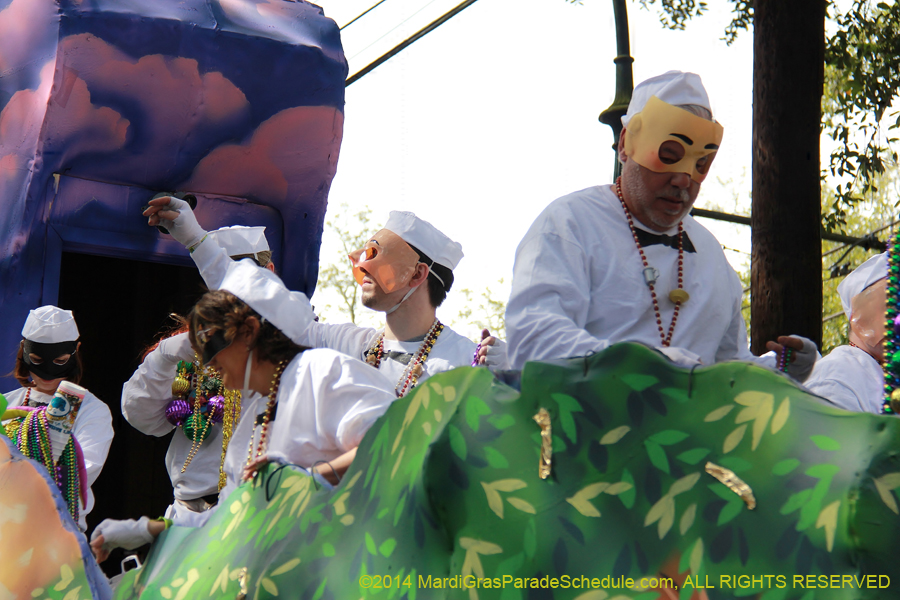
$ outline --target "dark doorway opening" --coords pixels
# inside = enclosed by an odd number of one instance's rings
[[[121,388],[139,365],[144,350],[158,339],[160,332],[174,325],[170,313],[185,315],[206,289],[196,268],[64,252],[61,261],[58,307],[73,311],[79,328],[84,374],[81,384],[110,407],[115,435],[103,471],[93,486],[95,505],[88,517],[88,535],[101,520],[161,516],[172,501],[172,488],[165,466],[165,456],[171,435],[160,438],[145,435],[130,426],[121,414]],[[108,574],[117,574],[122,556],[120,550],[102,565]]]

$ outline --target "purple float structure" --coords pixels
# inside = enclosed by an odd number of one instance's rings
[[[164,439],[138,463],[136,457],[146,450],[121,418],[118,405],[121,389],[170,312],[186,313],[203,290],[187,251],[169,236],[147,226],[141,210],[159,192],[189,192],[198,198],[197,217],[207,230],[229,225],[264,225],[277,270],[289,287],[311,294],[315,286],[327,196],[336,167],[343,131],[344,84],[348,72],[337,27],[315,4],[283,0],[0,0],[0,374],[10,374],[28,310],[51,303],[74,311],[81,332],[84,384],[112,408],[117,435],[103,474],[94,488],[99,501],[90,517],[151,515],[154,507],[120,503],[123,497],[137,497],[152,483],[171,498],[168,480],[145,482],[163,474]],[[19,387],[8,375],[0,381],[0,393]],[[108,474],[110,495],[118,496],[104,505],[102,483]]]
[[[177,242],[147,226],[140,212],[149,199],[160,191],[192,192],[198,199],[197,217],[207,229],[236,224],[265,225],[280,275],[291,288],[310,293],[314,290],[327,195],[336,166],[343,129],[344,82],[347,70],[336,25],[315,5],[285,0],[160,0],[145,2],[120,0],[0,0],[0,295],[0,355],[9,367],[20,340],[19,330],[30,309],[60,301],[61,262],[65,253],[191,266],[188,255]],[[129,289],[116,289],[116,272],[110,272],[110,290],[82,290],[94,294],[115,292],[122,302],[129,302]]]

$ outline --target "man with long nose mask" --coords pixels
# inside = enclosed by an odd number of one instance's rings
[[[384,329],[363,328],[351,323],[341,324],[318,323],[306,296],[300,292],[291,292],[291,304],[284,306],[302,326],[297,329],[303,333],[292,337],[292,341],[302,346],[331,348],[367,362],[396,383],[394,390],[397,397],[403,397],[429,376],[461,366],[469,366],[475,363],[503,369],[507,366],[505,345],[485,331],[480,345],[471,341],[441,323],[435,313],[453,284],[453,270],[463,257],[462,247],[431,224],[410,212],[392,211],[384,228],[374,234],[364,246],[349,255],[355,277],[362,290],[362,304],[368,308],[385,313],[386,323]],[[163,197],[150,201],[150,207],[143,213],[151,226],[162,225],[188,249],[210,289],[218,289],[230,262],[225,253],[200,225],[188,204],[176,198]]]
[[[846,410],[881,414],[884,399],[883,344],[885,337],[885,304],[888,266],[886,257],[883,253],[872,257],[847,276],[837,287],[844,311],[849,321],[849,344],[834,348],[829,354],[818,362],[812,374],[805,384],[808,389]]]

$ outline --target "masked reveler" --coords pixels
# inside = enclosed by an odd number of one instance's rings
[[[290,341],[299,334],[300,325],[286,308],[293,303],[292,295],[275,275],[246,261],[229,262],[220,289],[204,295],[189,315],[191,345],[203,362],[221,373],[225,387],[240,388],[244,395],[242,415],[229,444],[225,461],[226,485],[221,492],[225,498],[244,480],[250,478],[268,461],[297,465],[308,470],[327,469],[326,462],[333,462],[356,448],[369,428],[388,408],[395,399],[391,382],[380,373],[359,360],[333,350],[304,348]],[[104,520],[93,532],[91,546],[100,561],[104,560],[113,547],[132,549],[151,542],[172,522],[143,518],[136,520]],[[201,526],[218,507],[202,513],[186,515],[178,525]]]
[[[173,488],[174,502],[166,511],[165,517],[178,522],[186,513],[206,511],[217,502],[218,492],[225,485],[224,458],[230,436],[240,414],[240,391],[225,388],[218,373],[204,365],[195,354],[188,339],[187,324],[183,324],[146,353],[143,362],[122,389],[122,412],[128,422],[144,434],[161,437],[176,429],[166,455],[166,465]],[[210,232],[209,236],[234,260],[249,258],[261,267],[274,271],[270,249],[264,233],[265,227],[233,226]]]
[[[884,361],[885,321],[885,307],[888,267],[886,255],[882,253],[870,258],[851,273],[839,284],[838,291],[844,312],[849,322],[849,345],[837,346],[825,357],[817,362],[812,374],[805,384],[808,389],[846,410],[882,414],[884,401],[884,373],[882,365]]]
[[[292,340],[300,345],[330,348],[364,360],[396,382],[395,391],[399,398],[410,392],[419,382],[436,373],[475,362],[501,369],[507,366],[505,344],[492,337],[487,337],[477,344],[456,333],[436,319],[436,312],[453,283],[453,271],[463,256],[462,248],[432,225],[409,212],[392,211],[385,226],[351,257],[355,276],[362,289],[362,302],[366,307],[386,313],[386,324],[383,330],[360,327],[353,324],[327,324],[317,322],[307,296],[294,291],[290,314],[299,322],[302,334]],[[150,218],[149,224],[165,226],[176,239],[187,247],[210,289],[216,289],[221,281],[228,264],[227,255],[201,228],[187,203],[175,198],[161,198],[150,201],[151,206],[144,214]]]
[[[4,394],[8,404],[7,415],[21,415],[4,422],[7,433],[23,454],[45,465],[65,496],[70,512],[82,531],[87,530],[86,517],[95,504],[91,487],[100,474],[107,457],[114,434],[110,410],[105,403],[83,388],[76,388],[82,396],[71,428],[66,428],[70,438],[60,443],[61,438],[51,428],[55,407],[54,396],[63,381],[78,384],[83,376],[78,329],[72,312],[48,305],[31,311],[25,323],[13,374],[22,387]]]
[[[625,116],[617,150],[623,173],[614,185],[596,186],[562,197],[549,205],[537,218],[517,248],[511,296],[505,312],[511,367],[519,369],[528,361],[589,355],[619,341],[637,341],[657,348],[681,365],[755,359],[749,350],[741,310],[742,285],[714,236],[688,214],[721,144],[724,128],[713,120],[709,99],[698,75],[672,71],[637,85]],[[802,381],[810,373],[816,358],[815,344],[803,338],[783,336],[767,347],[782,354],[782,362],[791,375]],[[777,356],[770,353],[762,362],[774,366]]]

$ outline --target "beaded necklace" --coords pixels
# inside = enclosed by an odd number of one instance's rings
[[[79,451],[74,437],[70,436],[58,460],[54,465],[48,420],[46,414],[47,406],[42,406],[33,410],[27,415],[14,420],[6,425],[7,433],[23,455],[40,463],[47,469],[66,501],[68,510],[73,519],[78,523],[80,511],[79,501],[86,502],[83,482],[85,475],[83,468],[79,468]]]
[[[888,239],[886,252],[888,263],[886,299],[884,354],[883,368],[884,372],[884,396],[882,408],[882,414],[900,414],[900,231],[894,229]]]
[[[267,449],[269,425],[271,422],[277,400],[277,395],[280,384],[281,376],[285,367],[288,363],[288,360],[283,360],[277,365],[275,370],[267,399],[266,409],[263,415],[262,423],[262,427],[259,440],[256,446],[255,457],[254,454],[253,442],[256,432],[257,424],[255,423],[250,439],[246,464],[250,464],[253,459],[262,456]]]
[[[424,364],[444,327],[436,318],[433,324],[412,360],[407,365],[395,386],[395,393],[398,398],[403,397],[417,385],[419,376],[424,372]],[[366,362],[377,369],[380,365],[384,352],[384,333],[382,333],[374,344],[364,354]]]
[[[782,372],[787,372],[791,361],[792,349],[786,346],[783,346],[777,361],[777,369]]]
[[[658,274],[656,270],[649,266],[647,259],[636,232],[631,214],[625,202],[621,187],[621,176],[616,180],[615,191],[623,209],[643,266],[642,272],[646,283],[650,291],[662,347],[670,347],[681,304],[689,300],[689,295],[683,288],[683,222],[678,223],[678,253],[677,288],[669,293],[669,298],[675,305],[673,316],[667,334],[664,330],[657,296],[655,290],[655,284]]]
[[[224,388],[219,373],[210,367],[205,367],[195,353],[194,362],[179,361],[176,368],[176,376],[172,385],[173,400],[168,403],[165,410],[167,420],[174,425],[181,427],[186,437],[191,440],[191,447],[181,470],[184,473],[201,448],[203,441],[210,435],[215,424],[223,422],[223,438],[219,472],[219,490],[225,486],[224,461],[227,446],[240,413],[241,392]]]

